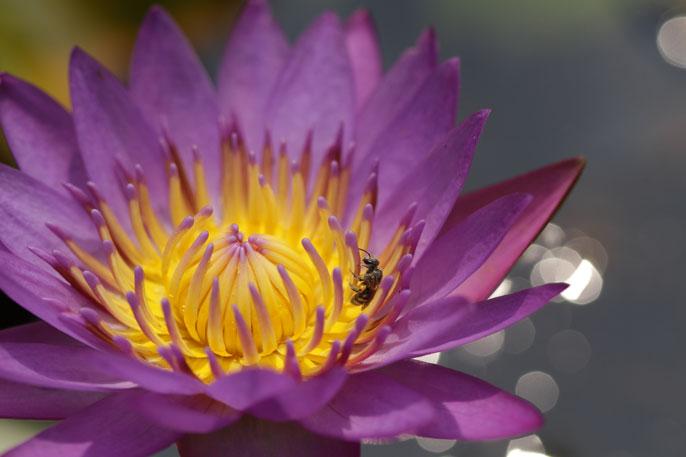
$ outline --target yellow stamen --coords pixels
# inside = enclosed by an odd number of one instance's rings
[[[222,144],[223,167],[219,197],[209,194],[201,153],[194,147],[190,170],[185,170],[172,141],[163,141],[168,153],[168,205],[153,204],[142,167],[138,166],[123,188],[128,204],[128,221],[120,221],[92,184],[96,205],[76,191],[71,192],[92,215],[105,255],[102,260],[56,228],[52,229],[82,264],[85,271],[64,256],[48,261],[76,288],[95,301],[110,318],[102,319],[93,309],[82,314],[94,334],[151,365],[191,373],[204,382],[253,365],[284,371],[295,378],[314,376],[339,365],[359,363],[371,354],[387,335],[384,325],[400,311],[392,301],[402,286],[403,272],[407,269],[418,232],[408,228],[413,217],[404,217],[380,257],[384,278],[379,285],[366,281],[359,250],[370,246],[377,198],[376,172],[370,176],[358,202],[348,202],[352,160],[341,161],[341,137],[310,176],[315,152],[309,135],[298,163],[290,162],[283,143],[276,158],[268,136],[260,158],[250,153],[235,131]],[[342,224],[348,204],[358,207],[347,230]],[[367,288],[364,302],[353,303],[353,296]],[[169,212],[160,215],[157,208],[167,206]]]

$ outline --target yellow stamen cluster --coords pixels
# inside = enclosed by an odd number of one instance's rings
[[[75,259],[55,252],[49,261],[65,278],[93,301],[94,307],[82,309],[80,315],[90,330],[105,340],[120,344],[124,341],[135,356],[156,366],[191,373],[204,382],[251,365],[294,372],[303,376],[313,376],[338,364],[352,367],[373,353],[388,335],[387,325],[398,316],[406,299],[407,271],[421,227],[409,228],[411,213],[401,221],[384,251],[377,254],[385,277],[366,307],[350,303],[355,293],[349,285],[360,272],[360,248],[368,249],[376,200],[376,173],[372,173],[345,231],[341,223],[346,210],[351,173],[350,158],[343,164],[340,141],[330,148],[316,172],[310,173],[312,156],[308,142],[297,162],[291,162],[283,144],[276,155],[268,139],[259,160],[247,151],[235,130],[222,141],[222,177],[219,195],[213,197],[208,189],[201,157],[195,150],[191,174],[185,170],[172,143],[167,140],[168,215],[157,212],[140,165],[131,173],[125,173],[128,215],[117,214],[92,183],[89,194],[70,186],[71,192],[90,213],[100,237],[101,249],[89,251],[57,227],[51,227],[63,240]]]

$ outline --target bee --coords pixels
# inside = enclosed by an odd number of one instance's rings
[[[367,269],[363,274],[358,275],[353,272],[353,276],[356,281],[356,284],[351,283],[350,286],[355,293],[351,300],[353,304],[360,305],[364,308],[371,302],[380,284],[383,277],[383,272],[379,265],[379,260],[371,255],[368,251],[360,248],[367,256],[362,259],[363,267]]]

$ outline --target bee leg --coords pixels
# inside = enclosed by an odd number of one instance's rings
[[[349,283],[350,287],[354,292],[358,293],[362,292],[362,289],[360,289],[357,287],[352,283]]]

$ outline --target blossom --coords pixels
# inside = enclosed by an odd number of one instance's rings
[[[553,213],[582,170],[581,159],[569,159],[466,195],[459,195],[489,111],[478,111],[455,127],[458,86],[458,60],[438,61],[435,35],[430,29],[383,75],[374,28],[367,12],[356,12],[344,23],[328,12],[317,19],[291,47],[261,0],[249,1],[227,45],[215,88],[180,30],[163,10],[154,7],[143,22],[134,51],[128,88],[81,49],[74,49],[70,64],[71,114],[29,83],[3,73],[0,80],[0,121],[20,169],[0,167],[0,288],[43,321],[0,332],[0,416],[12,418],[65,419],[11,451],[6,456],[147,456],[176,442],[183,456],[359,455],[361,441],[406,435],[467,440],[497,439],[530,433],[542,425],[540,413],[529,403],[471,376],[414,360],[418,356],[450,349],[500,330],[536,311],[566,286],[554,283],[491,299],[489,295]]]

